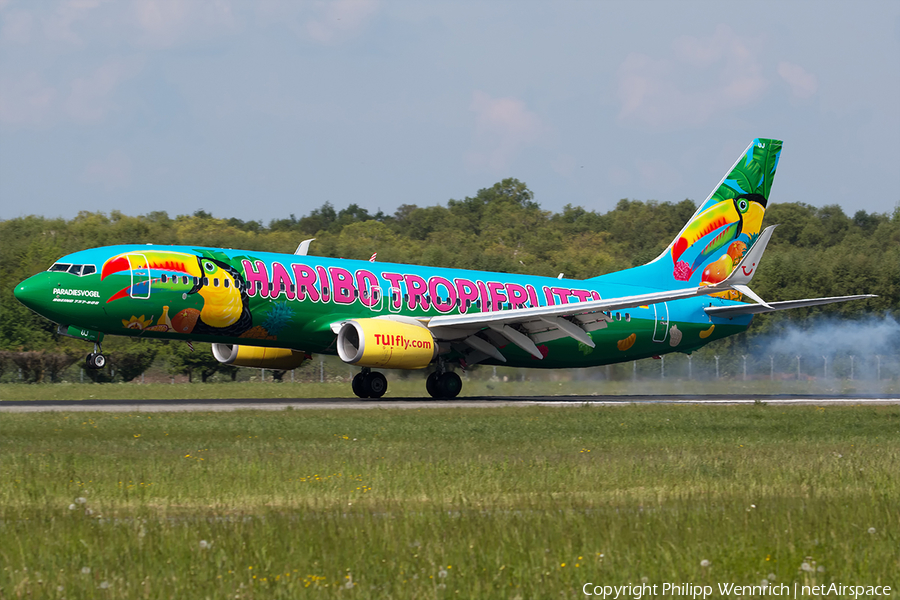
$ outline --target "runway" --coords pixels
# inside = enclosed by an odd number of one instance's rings
[[[434,400],[423,398],[393,398],[372,400],[328,398],[279,399],[177,400],[96,400],[0,401],[0,412],[92,411],[97,412],[148,412],[209,411],[312,409],[417,409],[440,408],[478,408],[544,406],[570,407],[587,406],[613,406],[646,404],[725,405],[742,405],[760,403],[771,405],[811,405],[815,406],[892,405],[900,404],[900,394],[840,396],[820,395],[757,395],[735,394],[731,395],[670,395],[545,396],[465,397],[452,400]]]

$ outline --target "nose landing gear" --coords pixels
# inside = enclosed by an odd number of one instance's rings
[[[85,363],[86,368],[94,370],[102,369],[106,364],[106,357],[102,353],[102,349],[99,343],[95,343],[94,348],[96,352],[89,353],[86,358]]]
[[[364,367],[361,372],[354,376],[352,380],[352,389],[355,395],[361,398],[379,398],[383,396],[387,389],[387,382],[385,377],[382,373],[371,371],[368,367]]]

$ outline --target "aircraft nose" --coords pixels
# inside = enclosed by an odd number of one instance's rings
[[[29,308],[34,310],[49,298],[47,284],[43,277],[37,276],[33,276],[19,283],[14,290],[14,295],[17,300]]]

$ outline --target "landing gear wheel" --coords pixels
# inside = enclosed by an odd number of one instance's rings
[[[364,387],[368,393],[368,397],[373,398],[379,398],[383,396],[387,389],[387,382],[385,376],[379,372],[371,372],[364,376]]]
[[[440,399],[450,399],[454,398],[460,393],[462,386],[462,382],[460,378],[456,373],[451,372],[447,372],[442,374],[433,373],[426,381],[426,389],[433,398]]]
[[[101,353],[91,353],[86,356],[85,364],[86,368],[94,370],[102,369],[106,363],[106,357]]]
[[[426,379],[426,392],[433,398],[438,398],[437,387],[437,382],[439,378],[439,374],[436,372],[432,372]]]
[[[364,373],[357,373],[353,378],[351,383],[354,394],[360,398],[367,398],[368,396],[365,392]]]
[[[461,390],[462,386],[461,378],[455,372],[447,372],[442,375],[438,381],[437,389],[442,397],[448,399],[455,398]]]

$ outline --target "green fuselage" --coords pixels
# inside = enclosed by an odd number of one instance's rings
[[[149,246],[116,246],[81,251],[60,259],[50,270],[31,277],[15,288],[16,297],[36,312],[61,325],[70,326],[68,332],[84,339],[103,334],[286,348],[315,353],[336,354],[334,324],[353,319],[393,315],[422,318],[564,304],[648,293],[656,290],[640,268],[587,280],[575,280],[209,248]],[[602,314],[590,335],[594,348],[567,336],[537,333],[532,336],[544,357],[541,361],[511,343],[500,347],[507,363],[490,358],[483,363],[538,368],[583,367],[621,362],[675,352],[690,352],[711,341],[745,330],[751,317],[711,318],[702,310],[706,306],[732,304],[726,300],[704,296]],[[454,359],[452,349],[444,358]]]

